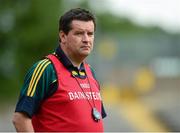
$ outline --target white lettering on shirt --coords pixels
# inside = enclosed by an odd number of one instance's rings
[[[80,84],[81,88],[85,89],[89,89],[90,87],[90,85],[86,83],[82,83]]]
[[[95,100],[101,100],[101,97],[99,92],[84,92],[86,93],[80,92],[69,92],[68,95],[70,100],[80,100],[85,99],[90,100],[94,99]]]

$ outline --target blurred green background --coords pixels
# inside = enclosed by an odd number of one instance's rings
[[[0,87],[0,102],[1,106],[0,115],[0,131],[15,131],[11,123],[11,119],[18,96],[26,73],[31,65],[49,53],[54,51],[58,44],[58,21],[60,16],[64,12],[71,8],[77,7],[81,7],[89,9],[96,14],[97,22],[97,27],[94,50],[88,58],[89,63],[95,68],[96,74],[101,84],[102,95],[108,116],[105,120],[105,131],[176,131],[180,131],[180,106],[179,102],[180,82],[180,30],[177,32],[168,31],[156,25],[146,26],[146,24],[140,25],[134,22],[127,17],[115,14],[106,9],[103,5],[107,0],[92,1],[78,0],[45,0],[41,1],[33,0],[2,0],[0,3]],[[112,8],[115,5],[108,5]]]

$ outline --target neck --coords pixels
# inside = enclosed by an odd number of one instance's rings
[[[79,69],[84,59],[80,59],[76,58],[78,59],[72,57],[69,55],[67,55],[67,56],[73,65]]]
[[[81,65],[82,62],[77,62],[73,61],[70,59],[72,64],[79,69]]]
[[[61,47],[63,51],[68,58],[71,62],[73,65],[79,69],[82,62],[84,61],[85,57],[81,57],[74,55],[69,52],[66,51],[68,50],[66,50],[62,47]]]

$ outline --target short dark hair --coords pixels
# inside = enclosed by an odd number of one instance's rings
[[[96,28],[96,23],[94,15],[89,11],[85,9],[79,8],[76,8],[72,9],[64,13],[65,14],[61,16],[59,22],[59,31],[63,31],[65,34],[69,34],[68,33],[71,29],[72,28],[71,25],[72,21],[75,20],[89,21],[93,21],[95,30]]]

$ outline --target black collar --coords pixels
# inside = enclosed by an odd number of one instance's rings
[[[82,62],[79,69],[73,65],[66,55],[65,54],[62,49],[60,45],[59,45],[56,50],[55,52],[62,64],[70,71],[84,71],[85,72],[84,64]]]

